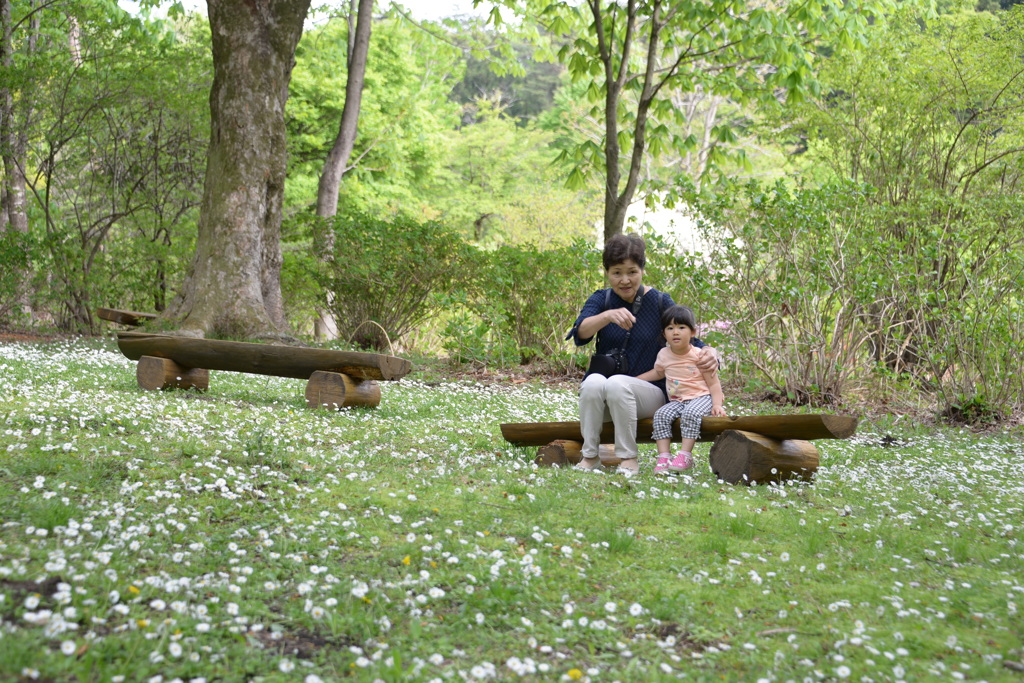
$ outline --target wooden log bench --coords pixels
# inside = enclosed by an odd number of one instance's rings
[[[127,358],[138,361],[136,374],[139,387],[149,390],[178,388],[204,391],[209,388],[209,370],[249,373],[303,379],[307,380],[305,396],[308,407],[334,409],[356,406],[374,407],[379,404],[381,395],[378,381],[399,380],[412,370],[412,364],[407,360],[389,355],[184,337],[120,331],[117,336],[118,347]]]
[[[132,327],[136,327],[141,325],[148,320],[152,320],[156,318],[156,314],[105,308],[97,308],[97,316],[101,319]]]
[[[820,458],[818,450],[811,441],[818,439],[842,439],[854,435],[858,421],[856,417],[840,415],[808,414],[804,415],[770,415],[703,418],[699,442],[713,442],[710,454],[710,465],[714,474],[722,480],[733,484],[780,483],[789,479],[810,480],[818,467]],[[507,423],[501,425],[502,436],[510,443],[519,446],[539,446],[535,462],[542,466],[565,466],[578,463],[581,458],[582,436],[578,422],[553,422],[549,423]],[[600,454],[602,465],[608,467],[618,465],[621,461],[613,455],[614,425],[608,421],[602,428]],[[652,443],[653,420],[638,420],[637,429],[637,443]],[[680,441],[679,420],[673,423],[673,441]]]

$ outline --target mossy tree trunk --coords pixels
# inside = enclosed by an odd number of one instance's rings
[[[210,96],[211,134],[195,258],[181,293],[164,315],[179,322],[181,332],[197,336],[259,337],[280,335],[286,329],[280,281],[282,259],[280,232],[286,165],[286,138],[284,114],[296,48],[311,0],[208,0],[212,39],[214,78]]]
[[[14,94],[6,82],[0,88],[0,153],[4,168],[3,184],[0,188],[2,213],[0,213],[0,233],[9,228],[23,233],[28,232],[28,223],[25,193],[26,182],[24,175],[25,153],[25,136],[20,134],[14,121],[16,108]],[[0,0],[0,65],[8,74],[12,73],[14,65],[14,51],[13,22],[10,0]]]
[[[29,125],[33,115],[33,104],[30,94],[32,89],[23,85],[19,88],[11,86],[10,77],[15,72],[15,53],[18,49],[14,34],[16,25],[12,16],[12,3],[8,0],[0,0],[0,67],[9,75],[0,88],[0,154],[3,166],[3,181],[0,187],[0,234],[8,230],[24,234],[29,234],[29,223],[26,188],[27,184],[26,174]],[[22,40],[20,50],[30,59],[37,51],[40,20],[36,13],[21,20],[27,20],[27,36]],[[19,272],[19,304],[25,314],[31,313],[28,298],[28,292],[31,282],[31,273],[27,268]],[[16,99],[15,90],[21,91]]]

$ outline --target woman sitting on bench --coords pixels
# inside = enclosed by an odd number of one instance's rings
[[[613,421],[615,429],[615,455],[623,461],[617,471],[628,476],[638,473],[636,433],[636,420],[652,417],[658,408],[667,403],[664,380],[649,383],[636,377],[652,369],[662,344],[661,311],[675,303],[669,295],[641,284],[646,262],[644,241],[636,234],[614,236],[606,243],[603,254],[603,263],[610,288],[597,291],[588,298],[566,339],[573,339],[578,347],[586,345],[597,335],[596,356],[579,390],[580,425],[583,438],[582,457],[578,470],[593,471],[600,465],[598,451],[603,422]],[[718,360],[715,351],[696,338],[691,341],[695,347],[706,349],[696,363],[701,370],[709,371],[717,368]],[[608,367],[595,369],[602,363]]]

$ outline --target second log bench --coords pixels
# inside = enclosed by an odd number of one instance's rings
[[[858,421],[856,417],[841,415],[805,414],[801,415],[772,415],[721,417],[703,417],[699,442],[713,442],[710,455],[711,469],[718,478],[730,483],[779,482],[795,478],[809,480],[817,469],[820,459],[818,450],[811,441],[817,439],[843,439],[854,435]],[[539,446],[536,464],[564,466],[577,463],[581,458],[582,437],[579,422],[550,422],[546,423],[507,423],[501,425],[502,436],[510,443],[519,446]],[[652,443],[653,419],[644,419],[637,422],[637,443]],[[602,429],[601,444],[614,443],[614,424],[606,421]],[[601,451],[602,464],[608,466],[617,465],[620,461],[603,445]],[[681,438],[678,420],[673,423],[673,440],[678,442]]]
[[[138,361],[136,374],[139,387],[149,390],[180,388],[209,389],[209,370],[249,373],[307,380],[305,395],[308,407],[336,409],[353,406],[376,407],[381,397],[378,380],[399,380],[412,370],[412,364],[407,360],[389,355],[267,344],[193,338],[132,332],[120,332],[117,336],[118,347],[127,358]]]
[[[157,314],[106,308],[101,307],[97,309],[97,316],[101,319],[132,327],[136,327],[142,325],[147,321],[157,319]]]

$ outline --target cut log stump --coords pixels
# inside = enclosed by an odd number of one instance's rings
[[[325,408],[329,410],[339,410],[345,407],[375,407],[380,404],[381,396],[380,384],[373,380],[358,380],[341,373],[325,371],[314,371],[306,384],[305,395],[308,408]]]
[[[136,374],[138,385],[142,388],[148,390],[179,389],[187,389],[191,388],[203,391],[209,389],[209,371],[205,369],[184,367],[169,359],[150,356],[142,356],[138,361]]]
[[[710,467],[718,478],[731,484],[778,483],[791,479],[810,480],[819,466],[819,451],[810,441],[795,439],[781,440],[742,430],[725,430],[713,443],[710,453]]]
[[[582,443],[578,441],[559,439],[538,448],[537,455],[534,461],[538,466],[549,466],[568,467],[579,463],[582,459]],[[599,456],[602,466],[613,467],[621,464],[621,459],[614,455],[614,444],[602,444],[599,448]]]

